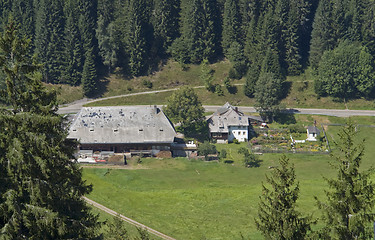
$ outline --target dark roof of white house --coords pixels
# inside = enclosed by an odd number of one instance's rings
[[[315,133],[318,134],[320,133],[320,130],[315,126],[308,126],[307,129],[308,133],[311,134]]]
[[[81,109],[69,129],[69,133],[68,138],[77,139],[82,143],[102,143],[106,144],[115,143],[172,143],[176,134],[175,130],[172,124],[160,109],[155,106],[121,106],[119,107],[86,107]]]
[[[234,107],[227,102],[224,106],[221,107],[207,120],[209,125],[210,131],[211,132],[224,132],[224,133],[229,131],[228,128],[230,126],[243,126],[248,127],[249,125],[249,121],[248,116],[245,116],[244,113],[240,112],[237,107]]]

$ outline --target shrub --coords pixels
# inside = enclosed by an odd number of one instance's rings
[[[142,83],[144,86],[151,89],[153,86],[152,82],[150,80],[146,79],[144,79]]]
[[[215,87],[215,93],[219,94],[217,95],[220,96],[224,96],[224,91],[222,90],[221,85],[217,84]]]
[[[205,141],[205,142],[198,145],[198,155],[202,155],[205,156],[205,159],[208,160],[208,155],[211,154],[215,154],[217,153],[216,146],[212,144],[211,144],[207,141]]]
[[[226,149],[222,149],[222,152],[221,150],[219,158],[221,159],[225,159],[227,157],[227,153]]]
[[[289,129],[290,133],[306,133],[306,129],[301,125],[296,124],[292,124],[288,126],[288,131]]]

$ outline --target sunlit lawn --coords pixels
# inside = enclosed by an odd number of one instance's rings
[[[263,160],[261,167],[250,169],[243,167],[241,156],[237,153],[237,149],[247,144],[224,144],[218,146],[218,150],[225,148],[235,161],[231,164],[226,164],[222,162],[205,162],[183,158],[169,159],[144,159],[142,165],[148,169],[130,170],[111,170],[108,174],[106,169],[84,169],[84,178],[94,186],[94,190],[88,197],[131,218],[177,239],[241,239],[241,235],[248,239],[262,239],[261,234],[255,229],[254,218],[257,214],[258,201],[262,184],[265,180],[265,174],[269,174],[273,171],[268,166],[277,166],[280,154],[265,154],[259,157]],[[324,199],[324,189],[328,188],[322,177],[335,177],[335,172],[329,165],[330,159],[329,155],[315,155],[287,154],[296,169],[297,179],[300,183],[300,198],[298,202],[299,209],[306,214],[313,214],[314,219],[319,216],[314,198]],[[375,150],[372,146],[375,142],[375,128],[361,127],[360,137],[366,137],[366,152],[362,167],[367,168],[373,165],[373,156],[375,156]],[[336,139],[339,127],[329,126],[328,130],[330,137]],[[368,117],[354,119],[361,120],[366,124],[372,123],[375,118]],[[331,121],[339,122],[344,120],[331,117]]]

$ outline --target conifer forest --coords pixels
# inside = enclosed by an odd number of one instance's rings
[[[147,75],[156,70],[164,60],[171,58],[182,64],[197,64],[207,60],[212,63],[225,58],[229,59],[233,66],[230,73],[231,78],[246,78],[245,94],[252,98],[256,83],[262,73],[270,72],[281,81],[287,76],[298,75],[310,66],[319,77],[315,84],[316,92],[322,96],[341,96],[344,91],[347,97],[367,97],[373,95],[374,81],[373,56],[375,52],[375,2],[370,0],[263,0],[123,0],[0,0],[0,30],[11,18],[20,25],[20,32],[31,41],[34,56],[38,62],[44,65],[42,76],[44,82],[68,84],[73,86],[82,85],[87,97],[96,93],[99,77],[118,70],[127,76]]]

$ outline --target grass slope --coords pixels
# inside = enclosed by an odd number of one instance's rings
[[[233,144],[218,145],[219,149],[226,148],[236,161],[232,164],[188,160],[183,158],[159,160],[155,159],[145,159],[142,165],[147,169],[129,170],[114,170],[85,168],[83,172],[85,181],[94,185],[94,191],[88,196],[96,201],[125,215],[177,239],[241,239],[241,234],[247,239],[262,239],[261,234],[255,229],[254,218],[257,214],[258,201],[264,176],[272,171],[268,166],[276,166],[280,154],[266,154],[261,156],[263,162],[259,168],[249,169],[242,167],[241,159],[236,150],[243,145]],[[300,183],[300,198],[298,202],[299,209],[306,214],[311,214],[315,217],[319,216],[314,198],[324,199],[324,190],[327,186],[322,176],[330,178],[336,175],[335,171],[329,167],[330,155],[313,155],[287,154],[291,162],[295,164],[297,179]],[[368,168],[373,164],[372,158],[375,154],[375,150],[372,146],[375,142],[375,128],[361,127],[360,137],[366,138],[366,151],[362,168]],[[336,138],[339,127],[335,126],[328,126],[328,133],[331,138]],[[344,123],[345,120],[336,118],[327,117],[321,121]],[[368,124],[374,123],[374,118],[367,117],[365,118],[355,118],[356,121],[362,121]],[[316,116],[304,116],[299,121],[310,122]]]
[[[107,89],[103,96],[113,96],[130,93],[154,90],[177,88],[181,86],[202,86],[205,84],[199,79],[200,69],[199,65],[189,65],[188,70],[182,70],[178,63],[169,60],[159,71],[149,76],[140,77],[129,80],[125,80],[121,76],[111,75],[108,79]],[[313,78],[308,70],[300,76],[288,77],[286,81],[287,92],[281,104],[287,107],[305,108],[352,109],[375,109],[375,105],[374,101],[363,99],[357,99],[346,102],[339,101],[329,97],[318,98],[314,91],[314,83]],[[224,96],[219,96],[204,89],[195,89],[198,95],[203,104],[208,105],[219,105],[229,101],[232,105],[252,106],[255,104],[255,100],[244,95],[244,87],[245,79],[239,80],[232,80],[232,84],[239,84],[236,94],[230,94],[223,86]],[[86,106],[134,105],[133,104],[141,105],[166,104],[166,97],[170,96],[172,92],[152,94],[146,97],[146,95],[125,97],[101,101],[89,104]],[[224,61],[209,65],[214,71],[214,84],[222,84],[230,68],[230,63],[227,61]],[[153,83],[153,87],[149,89],[141,83],[145,80],[149,80]]]

